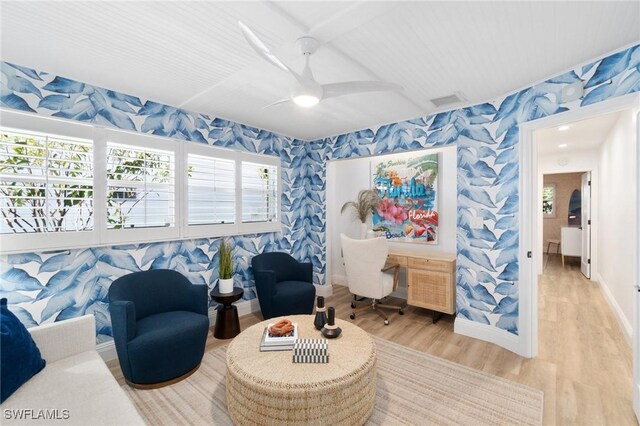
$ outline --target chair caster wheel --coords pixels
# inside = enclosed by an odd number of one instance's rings
[[[399,315],[404,315],[404,311],[403,310],[399,310],[398,314],[399,312]]]
[[[350,305],[353,310],[354,308],[355,310],[356,306],[354,302],[351,302],[351,305]]]
[[[389,320],[384,320],[384,324],[385,326],[389,325]]]
[[[356,317],[357,316],[353,313],[351,314],[350,315],[350,319],[354,320]]]

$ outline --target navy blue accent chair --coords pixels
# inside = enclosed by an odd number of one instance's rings
[[[312,314],[314,305],[315,293],[315,288],[312,283],[313,275],[312,263],[300,263],[286,253],[273,252],[260,254],[252,258],[252,265],[258,298],[262,313],[265,319],[288,315],[301,314]]]
[[[207,285],[192,285],[187,278],[174,270],[151,270],[128,274],[115,280],[109,290],[109,305],[114,339],[121,369],[126,380],[135,387],[159,387],[196,369],[202,360],[209,328]]]

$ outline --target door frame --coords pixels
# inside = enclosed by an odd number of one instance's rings
[[[538,299],[538,279],[537,266],[542,250],[537,237],[539,231],[535,211],[537,204],[537,148],[534,142],[533,133],[537,130],[582,120],[607,113],[636,108],[640,105],[640,93],[634,93],[599,102],[594,104],[525,123],[520,126],[519,145],[519,161],[520,167],[519,192],[520,196],[519,205],[520,218],[519,233],[520,237],[519,256],[519,288],[520,304],[519,327],[519,343],[517,353],[526,357],[536,357],[538,353],[539,340],[538,319],[539,314]],[[527,257],[528,252],[532,252],[532,258]],[[640,169],[640,159],[636,165]]]

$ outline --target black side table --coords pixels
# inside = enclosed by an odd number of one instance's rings
[[[217,308],[217,314],[214,332],[214,337],[221,339],[228,339],[236,336],[241,332],[240,327],[237,309],[237,307],[232,303],[237,301],[242,297],[244,292],[242,288],[234,287],[232,293],[221,293],[216,290],[211,291],[210,295],[212,300],[220,304]]]

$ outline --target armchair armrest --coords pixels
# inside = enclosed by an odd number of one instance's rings
[[[135,306],[133,302],[120,300],[122,301],[111,301],[109,306],[111,317],[112,327],[114,331],[114,336],[120,337],[122,341],[125,344],[134,338],[136,334],[136,317]]]
[[[384,274],[384,272],[388,272],[392,270],[394,270],[393,284],[393,291],[396,291],[397,289],[399,278],[400,265],[399,264],[395,264],[393,265],[387,266],[381,270]]]
[[[267,318],[271,317],[272,309],[272,298],[276,291],[276,276],[275,272],[270,270],[256,271],[254,269],[254,276],[257,295],[258,297],[263,315]]]
[[[41,353],[42,357],[49,363],[81,353],[86,351],[95,350],[96,344],[96,336],[95,317],[92,315],[84,315],[84,316],[47,324],[28,329],[31,335]]]
[[[300,262],[299,265],[300,280],[306,282],[313,283],[313,264],[309,262],[305,263]]]
[[[198,285],[192,284],[189,288],[189,301],[190,307],[193,312],[198,313],[204,315],[208,315],[208,287],[205,285]]]

